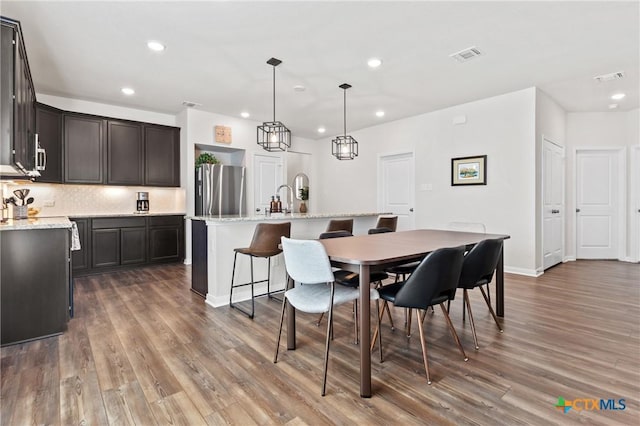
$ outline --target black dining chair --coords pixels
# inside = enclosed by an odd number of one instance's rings
[[[503,330],[491,305],[490,299],[482,286],[485,285],[489,286],[495,272],[503,247],[503,239],[488,239],[482,241],[477,244],[465,255],[459,282],[457,287],[463,289],[463,309],[466,306],[471,325],[476,351],[479,347],[468,291],[478,287],[501,334]]]
[[[443,248],[430,253],[420,264],[409,278],[405,281],[387,285],[377,290],[385,305],[392,303],[397,307],[404,307],[411,310],[418,309],[422,314],[416,315],[418,322],[424,365],[428,384],[431,384],[423,322],[426,315],[426,310],[431,306],[440,305],[449,329],[463,357],[464,361],[468,360],[457,334],[454,328],[444,303],[455,297],[455,293],[458,285],[464,257],[464,246],[453,248]],[[380,330],[379,325],[373,336],[371,350],[375,344],[375,340]],[[382,310],[379,310],[381,319],[384,306]],[[381,352],[381,362],[383,361]]]

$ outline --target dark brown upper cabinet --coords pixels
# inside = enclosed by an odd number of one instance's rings
[[[46,150],[46,159],[45,170],[41,171],[41,175],[37,180],[38,182],[63,183],[63,152],[62,145],[63,130],[63,111],[40,103],[36,103],[36,131],[39,137],[39,145]]]
[[[24,172],[35,170],[35,147],[36,141],[35,110],[36,96],[23,39],[20,23],[9,18],[0,17],[1,34],[0,41],[0,78],[1,82],[0,87],[0,132],[2,136],[2,142],[0,152],[0,160],[2,165],[15,165]]]
[[[107,126],[107,184],[120,185],[143,185],[143,126],[137,123],[109,120]]]
[[[72,114],[64,114],[64,168],[65,172],[64,181],[69,183],[104,184],[105,142],[105,131],[106,123],[104,119],[100,117]]]
[[[144,125],[144,152],[145,174],[144,185],[155,186],[176,187],[180,186],[180,149],[179,128],[155,125]]]

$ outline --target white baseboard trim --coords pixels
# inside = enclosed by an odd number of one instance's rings
[[[515,274],[520,275],[532,277],[538,277],[542,275],[543,273],[544,272],[530,269],[513,267],[505,267],[504,270],[507,273]]]
[[[184,265],[191,265],[192,263],[192,259],[190,258],[185,258],[183,262]]]
[[[563,259],[563,263],[566,262],[576,261],[576,260],[575,256],[567,256]]]
[[[620,261],[632,263],[640,263],[635,259],[634,259],[631,257],[626,257],[619,259]]]
[[[205,303],[215,308],[229,305],[229,294],[214,296],[212,294],[208,293],[205,299]],[[250,300],[251,295],[249,287],[245,287],[238,291],[234,291],[234,303],[243,301]],[[273,283],[271,287],[271,291],[277,291],[284,290],[285,286],[284,283]],[[261,287],[256,286],[256,292],[266,291],[266,286],[263,285],[264,289],[259,288]]]

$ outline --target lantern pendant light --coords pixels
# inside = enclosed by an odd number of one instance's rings
[[[358,156],[358,142],[353,137],[346,134],[346,90],[352,87],[350,84],[344,83],[338,87],[344,90],[344,133],[342,136],[338,136],[332,140],[332,153],[338,160],[352,160]]]
[[[261,126],[257,126],[257,143],[267,151],[287,151],[287,149],[291,147],[291,132],[284,124],[275,120],[275,69],[282,61],[275,58],[271,58],[266,62],[273,67],[273,121],[269,122],[263,122]]]

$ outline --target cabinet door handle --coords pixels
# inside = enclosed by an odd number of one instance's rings
[[[578,208],[576,208],[576,212],[579,213],[581,210]]]
[[[414,210],[415,209],[411,208],[410,207],[409,212],[413,212]]]

